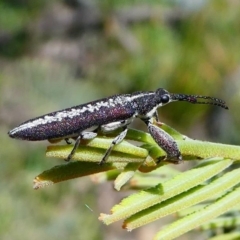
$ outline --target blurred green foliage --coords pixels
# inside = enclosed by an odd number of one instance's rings
[[[240,2],[232,0],[226,1],[220,0],[202,1],[198,4],[191,1],[126,1],[68,0],[42,1],[20,0],[0,0],[0,119],[1,147],[0,154],[2,162],[0,173],[1,177],[0,232],[1,239],[67,239],[102,239],[112,232],[108,227],[102,234],[97,217],[99,212],[104,211],[96,205],[103,202],[109,210],[111,206],[109,192],[103,200],[88,179],[80,179],[35,192],[31,188],[31,181],[38,173],[52,165],[45,159],[43,150],[46,143],[41,144],[13,140],[8,138],[7,131],[23,121],[42,114],[118,93],[126,93],[141,90],[154,90],[159,87],[163,87],[170,91],[216,96],[225,99],[230,107],[230,111],[217,110],[210,106],[196,106],[185,103],[171,104],[159,110],[161,119],[180,131],[193,137],[209,140],[213,139],[227,143],[239,143],[239,118],[238,109],[240,96],[239,67],[240,53]],[[122,231],[118,232],[113,231],[116,239],[132,239],[140,235],[137,231],[123,236]],[[112,193],[113,199],[119,197],[119,193]],[[93,208],[94,212],[90,211],[84,204]]]
[[[27,51],[28,47],[31,40],[31,34],[28,29],[32,19],[35,19],[37,15],[45,4],[46,1],[40,1],[18,0],[1,0],[0,3],[0,54],[4,56],[11,57],[15,57],[19,56],[23,54]]]

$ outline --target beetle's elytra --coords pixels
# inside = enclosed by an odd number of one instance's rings
[[[96,131],[99,129],[106,133],[122,127],[123,130],[113,141],[100,163],[105,162],[111,151],[114,146],[123,140],[127,133],[127,127],[135,118],[139,118],[147,124],[149,132],[158,145],[167,153],[166,158],[176,162],[181,161],[182,157],[175,141],[170,135],[151,124],[154,117],[158,120],[157,108],[165,105],[171,102],[178,101],[185,101],[198,104],[209,104],[219,106],[227,110],[228,108],[223,100],[217,98],[206,96],[196,95],[176,94],[170,93],[164,89],[160,88],[155,91],[141,92],[136,92],[132,94],[126,94],[116,95],[69,108],[40,116],[27,121],[21,124],[17,127],[8,132],[9,136],[13,138],[32,141],[46,140],[65,139],[67,142],[70,137],[76,139],[73,149],[66,160],[71,159],[80,143],[81,139],[90,139],[96,136]]]

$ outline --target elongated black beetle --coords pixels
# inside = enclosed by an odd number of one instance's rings
[[[67,159],[70,160],[74,154],[80,143],[81,139],[91,139],[95,137],[98,129],[106,133],[122,127],[123,130],[112,142],[102,159],[100,164],[104,163],[115,145],[120,143],[127,134],[127,127],[135,118],[139,118],[145,122],[151,135],[156,142],[167,154],[166,159],[174,162],[178,162],[182,159],[181,154],[175,141],[169,134],[153,125],[153,119],[158,120],[157,108],[174,101],[185,101],[196,104],[212,104],[227,109],[225,102],[217,98],[206,96],[197,95],[175,94],[170,93],[164,89],[160,88],[155,91],[143,92],[136,92],[132,94],[126,94],[116,95],[69,108],[51,113],[26,121],[15,128],[8,133],[10,137],[20,139],[32,141],[45,140],[54,140],[65,139],[67,143],[69,138],[77,139],[75,144]],[[200,102],[199,99],[205,99]]]

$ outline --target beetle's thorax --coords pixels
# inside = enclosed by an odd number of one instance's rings
[[[151,118],[155,113],[158,107],[160,107],[166,104],[162,100],[162,96],[167,94],[169,93],[165,90],[163,89],[159,89],[155,92],[139,92],[131,95],[132,100],[131,103],[132,106],[135,110],[138,117],[143,119],[146,118]]]

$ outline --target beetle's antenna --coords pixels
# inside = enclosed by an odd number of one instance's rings
[[[211,96],[194,95],[176,94],[170,94],[172,100],[175,101],[186,101],[195,104],[208,104],[217,106],[221,107],[225,109],[228,109],[228,107],[224,101],[218,98],[210,97]],[[200,101],[197,99],[202,99],[209,100],[211,101]]]

